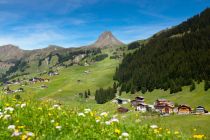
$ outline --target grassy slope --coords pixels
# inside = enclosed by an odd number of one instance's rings
[[[27,91],[24,93],[20,93],[24,98],[43,99],[48,99],[50,98],[58,100],[67,104],[71,107],[88,107],[95,108],[101,111],[108,111],[111,113],[115,113],[118,106],[110,102],[103,105],[96,105],[93,97],[94,91],[98,88],[111,86],[113,83],[112,77],[114,73],[115,69],[119,62],[120,61],[107,59],[96,63],[92,65],[87,67],[81,66],[73,66],[66,69],[62,69],[59,76],[51,77],[51,81],[48,83],[44,83],[50,88],[46,89],[40,89],[40,84],[35,84],[26,86],[23,88]],[[144,94],[138,93],[132,95],[123,93],[122,97],[127,98],[133,99],[137,96],[144,96],[147,103],[152,103],[158,98],[165,98],[170,100],[176,103],[183,104],[181,103],[192,105],[190,106],[195,107],[198,105],[204,105],[210,111],[210,101],[209,103],[210,96],[209,91],[204,93],[203,88],[203,83],[199,84],[201,85],[196,85],[196,90],[192,92],[189,92],[189,87],[184,87],[182,92],[170,95],[169,91],[155,90],[153,92]],[[172,128],[175,130],[180,130],[187,134],[191,134],[193,128],[196,128],[204,133],[210,137],[208,132],[209,128],[204,124],[209,124],[210,120],[209,116],[172,116],[160,118],[158,117],[153,117],[141,118],[142,123],[156,124],[168,128]],[[136,112],[130,112],[121,116],[125,118],[125,123],[132,125],[135,121],[136,115],[140,113]],[[88,89],[91,89],[92,97],[86,101],[79,98],[78,95],[79,92],[83,92]],[[90,74],[85,74],[83,71],[90,70]],[[18,88],[18,86],[15,86],[11,88]],[[81,79],[80,83],[76,82]],[[130,105],[127,105],[128,108]]]
[[[147,92],[146,94],[138,93],[137,93],[133,95],[125,94],[125,93],[121,96],[126,97],[133,98],[137,96],[144,96],[147,103],[153,104],[156,99],[160,98],[164,98],[169,100],[175,103],[182,104],[187,104],[191,106],[193,108],[197,107],[199,105],[205,106],[206,108],[206,109],[210,110],[210,104],[209,99],[210,101],[210,95],[209,91],[204,92],[204,82],[203,82],[199,84],[196,84],[196,88],[195,90],[191,92],[189,91],[190,87],[183,87],[182,90],[183,88],[182,92],[179,92],[175,94],[170,94],[169,91],[157,90],[152,91],[154,92]]]

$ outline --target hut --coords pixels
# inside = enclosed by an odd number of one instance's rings
[[[131,106],[136,107],[141,104],[144,104],[144,97],[136,97],[134,101],[133,99],[131,102]]]
[[[196,107],[196,111],[195,109],[196,114],[204,114],[205,112],[205,108],[203,106],[200,106]]]
[[[180,105],[178,108],[178,114],[190,114],[192,110],[190,106],[186,105]]]
[[[120,113],[125,113],[129,111],[129,109],[122,107],[120,107],[116,110]]]
[[[143,113],[147,111],[147,104],[143,103],[139,103],[141,104],[137,105],[136,110],[137,111],[143,112]]]

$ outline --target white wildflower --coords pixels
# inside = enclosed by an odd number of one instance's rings
[[[97,123],[101,121],[97,119],[96,122]]]
[[[54,123],[55,121],[56,120],[51,120],[51,123]]]
[[[79,116],[85,117],[85,114],[83,113],[78,113],[78,117]]]
[[[21,108],[22,108],[26,107],[26,103],[22,103],[24,104],[21,104]]]
[[[14,130],[15,129],[15,125],[9,125],[8,128],[10,130]]]
[[[118,122],[120,121],[116,118],[113,118],[109,121],[112,122]]]
[[[15,109],[11,107],[7,107],[3,110],[13,112],[14,110]]]
[[[112,123],[110,121],[106,121],[105,123],[106,125],[110,125]]]
[[[92,109],[84,109],[84,113],[86,113],[86,114],[92,111],[90,110]]]
[[[150,128],[155,129],[159,127],[156,125],[151,125]]]
[[[121,135],[124,137],[129,137],[129,134],[125,132],[124,131]]]
[[[34,136],[34,133],[33,132],[29,132],[28,131],[27,136],[32,137]]]
[[[15,130],[11,136],[14,137],[20,136],[22,133],[23,132],[16,131]]]
[[[6,114],[4,117],[5,120],[7,120],[11,118],[11,115]]]
[[[61,109],[60,106],[61,105],[56,104],[52,106],[54,107],[53,108],[57,109]]]
[[[56,126],[56,129],[61,130],[62,126]]]
[[[99,115],[102,116],[106,116],[104,117],[108,116],[108,113],[107,112],[103,112]]]

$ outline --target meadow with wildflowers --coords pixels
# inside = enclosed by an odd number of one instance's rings
[[[98,111],[93,109],[87,108],[71,108],[68,106],[62,105],[57,101],[53,100],[43,101],[45,102],[28,100],[29,101],[20,100],[12,99],[14,98],[3,97],[0,103],[0,139],[20,139],[24,140],[37,139],[61,139],[65,140],[72,139],[132,139],[155,140],[159,140],[163,139],[166,140],[201,139],[206,139],[206,136],[202,134],[194,134],[190,137],[185,135],[180,131],[173,131],[169,129],[160,127],[155,124],[149,125],[147,124],[143,125],[139,123],[140,114],[136,114],[135,120],[136,119],[135,123],[125,123],[124,117],[119,115],[121,114]]]

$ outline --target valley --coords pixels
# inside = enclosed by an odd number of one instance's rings
[[[30,50],[24,50],[14,45],[5,45],[0,47],[0,82],[1,80],[0,103],[0,139],[21,139],[25,140],[36,139],[83,139],[121,139],[125,140],[129,139],[162,140],[194,140],[201,139],[205,140],[210,139],[209,127],[210,121],[210,57],[210,44],[209,40],[210,30],[210,8],[204,9],[204,11],[174,27],[163,30],[144,40],[139,40],[126,44],[115,37],[109,30],[102,33],[95,42],[79,47],[64,48],[56,45],[50,45],[46,48]]]

